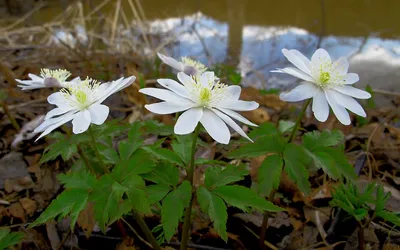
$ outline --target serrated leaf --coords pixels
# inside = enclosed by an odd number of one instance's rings
[[[226,243],[228,238],[226,230],[226,225],[228,216],[227,213],[227,208],[223,200],[218,196],[210,192],[204,187],[200,186],[197,190],[197,196],[199,204],[203,212],[207,213],[214,224],[214,229]]]
[[[148,199],[149,199],[150,204],[153,204],[160,201],[166,196],[169,191],[171,191],[171,186],[164,184],[157,184],[155,185],[151,185],[147,186]]]
[[[204,158],[199,158],[195,160],[195,165],[215,165],[224,166],[228,165],[228,163],[224,161],[216,160],[212,160]]]
[[[151,156],[151,154],[146,151],[142,149],[138,149],[130,158],[129,160],[121,160],[114,168],[112,172],[113,179],[120,182],[128,178],[132,175],[136,176],[137,175],[145,174],[151,172],[156,166],[156,164]]]
[[[0,228],[0,249],[6,249],[9,247],[11,247],[21,242],[24,237],[24,234],[20,232],[10,232],[9,228],[2,227],[4,228]]]
[[[156,158],[172,163],[179,165],[184,165],[183,162],[179,156],[174,152],[170,150],[163,148],[147,147],[143,147],[143,149],[154,155]]]
[[[184,181],[180,186],[168,194],[164,199],[161,210],[163,228],[166,240],[169,241],[175,233],[176,229],[186,207],[188,207],[191,197],[192,189],[190,184],[188,181]]]
[[[223,186],[215,188],[212,192],[216,194],[222,198],[225,202],[233,206],[243,210],[248,211],[250,207],[262,211],[271,211],[273,212],[282,211],[282,209],[261,197],[257,195],[257,193],[250,189],[246,187],[237,185],[232,185],[228,186]]]
[[[244,166],[238,166],[228,165],[228,166],[224,168],[218,167],[210,167],[206,169],[205,174],[205,183],[206,187],[210,188],[215,187],[222,186],[235,182],[239,181],[244,179],[244,178],[248,173]]]
[[[175,186],[179,183],[179,169],[173,165],[169,163],[163,162],[165,163],[160,163],[150,172],[142,176],[145,178],[145,179],[159,184],[164,184],[168,185]]]
[[[57,176],[58,180],[62,183],[64,184],[65,188],[70,189],[80,189],[87,190],[87,193],[88,191],[96,187],[97,181],[96,177],[87,170],[86,169],[82,169],[78,171],[72,171],[66,174],[61,174]]]
[[[134,209],[139,212],[145,214],[150,214],[151,212],[151,204],[149,200],[148,196],[144,189],[144,187],[140,188],[132,188],[127,191],[127,193],[128,199]]]
[[[258,138],[259,137],[265,136],[278,135],[278,130],[274,124],[272,123],[266,122],[268,123],[263,123],[258,126],[248,133],[248,136],[254,140]]]
[[[306,167],[310,161],[310,160],[306,154],[303,147],[293,144],[288,144],[285,149],[283,155],[285,166],[285,170],[288,175],[288,177],[296,183],[301,191],[307,194],[310,192],[311,188],[310,184],[308,180],[309,176],[308,171]]]
[[[154,120],[148,120],[144,122],[143,121],[142,125],[146,132],[146,133],[151,134],[159,135],[163,136],[167,136],[175,133],[173,131],[173,126],[163,124]]]
[[[281,134],[285,133],[286,132],[291,131],[295,124],[295,122],[290,121],[280,120],[278,126],[278,128]]]
[[[135,151],[142,145],[143,141],[142,139],[141,141],[137,135],[141,136],[140,135],[136,129],[133,131],[138,134],[135,135],[138,137],[134,137],[134,139],[133,141],[130,137],[128,140],[122,141],[119,144],[119,153],[122,160],[126,160],[130,158]],[[134,133],[131,131],[130,131],[130,132]],[[130,136],[133,137],[133,136],[134,135]]]
[[[258,191],[260,196],[264,197],[268,196],[273,189],[279,189],[280,180],[283,166],[283,160],[281,155],[275,154],[276,155],[271,155],[266,158],[262,163],[258,171]]]
[[[254,143],[250,143],[246,144],[230,153],[228,156],[232,158],[251,157],[255,157],[263,155],[269,153],[282,153],[284,149],[285,145],[285,143],[283,139],[280,135],[266,135],[268,136],[263,136],[258,138]]]
[[[99,180],[98,184],[90,196],[90,200],[94,202],[94,206],[93,207],[95,214],[96,221],[98,222],[100,228],[104,231],[106,227],[110,222],[111,217],[118,213],[119,208],[125,189],[122,185],[112,179],[110,175],[105,175]]]
[[[176,154],[178,155],[185,165],[187,165],[189,162],[191,158],[191,146],[193,138],[190,138],[193,136],[188,135],[186,136],[177,136],[177,140],[173,141],[171,145],[171,146]]]
[[[56,159],[60,155],[64,161],[66,161],[70,159],[77,151],[77,147],[75,144],[71,144],[69,140],[64,136],[61,134],[57,134],[62,136],[57,136],[57,141],[46,148],[45,152],[42,157],[40,161],[40,164]]]
[[[102,155],[105,163],[108,164],[116,164],[119,162],[119,158],[118,154],[113,148],[109,147],[101,147],[101,149],[99,149],[100,154]]]
[[[303,137],[303,143],[306,148],[311,151],[313,151],[321,147],[327,147],[336,146],[341,142],[344,140],[344,136],[342,132],[339,130],[331,130],[333,131],[324,130],[322,133],[318,131],[314,131],[306,133]]]
[[[343,150],[338,148],[324,148],[323,151],[327,153],[334,159],[335,163],[335,169],[337,169],[339,173],[343,176],[348,180],[356,180],[358,176],[357,175],[354,170],[354,168],[352,164],[350,164]]]
[[[74,226],[78,217],[80,212],[86,207],[88,200],[89,193],[88,190],[80,189],[67,189],[57,196],[57,198],[51,202],[47,209],[43,212],[41,214],[30,226],[31,227],[37,226],[37,225],[46,223],[48,221],[57,217],[63,218],[69,214],[71,219],[70,224],[71,228]]]
[[[381,218],[394,224],[397,226],[400,226],[400,218],[399,216],[395,214],[385,210],[382,210],[378,212],[377,211],[376,216]]]
[[[340,177],[340,173],[338,169],[336,167],[336,163],[334,158],[328,153],[323,151],[319,152],[318,151],[316,152],[310,153],[310,156],[313,158],[315,166],[318,168],[320,168],[332,178],[335,179],[339,179]]]

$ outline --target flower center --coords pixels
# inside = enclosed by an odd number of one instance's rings
[[[197,70],[196,74],[201,74],[207,70],[207,67],[203,64],[197,61],[191,59],[187,57],[182,57],[181,60],[185,67],[186,68],[192,67]],[[191,75],[197,75],[195,74],[188,74]]]
[[[328,72],[322,72],[320,75],[320,82],[324,84],[328,82],[331,78],[330,73]]]
[[[210,89],[206,88],[202,88],[200,92],[200,100],[201,104],[206,105],[204,104],[208,104],[211,100],[212,94]]]
[[[42,68],[40,74],[44,79],[48,78],[52,78],[56,79],[59,83],[62,83],[66,81],[67,79],[71,74],[68,70],[63,69],[49,70],[51,69]]]
[[[95,93],[96,95],[96,90],[99,85],[99,83],[95,80],[88,78],[87,79],[78,83],[70,84],[65,88],[61,90],[65,96],[65,97],[68,101],[70,105],[80,110],[86,109],[87,107],[91,105],[94,99]]]

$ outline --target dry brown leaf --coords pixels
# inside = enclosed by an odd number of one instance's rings
[[[51,248],[54,250],[58,249],[58,245],[59,246],[61,241],[57,231],[56,226],[57,223],[53,220],[46,222],[46,227],[47,235],[51,245]]]
[[[244,116],[251,121],[257,124],[261,124],[270,121],[270,117],[268,112],[265,108],[261,107],[252,111],[244,112],[243,115]]]
[[[95,217],[94,219],[93,205],[92,203],[88,203],[87,207],[83,210],[80,213],[77,220],[77,224],[82,228],[85,233],[85,235],[88,239],[89,238],[96,224]]]
[[[20,203],[13,203],[8,209],[9,212],[12,217],[20,219],[24,222],[26,222],[26,217],[25,212],[23,208]]]
[[[388,243],[383,246],[383,250],[400,250],[400,246],[395,244],[389,243]]]
[[[23,198],[18,201],[22,204],[21,205],[24,209],[27,215],[31,216],[32,215],[36,212],[37,206],[37,205],[36,201],[32,200],[28,198]]]
[[[117,244],[116,250],[136,250],[136,249],[133,244],[134,242],[133,238],[127,237],[118,245]]]
[[[244,87],[246,88],[242,88],[241,99],[248,101],[254,101],[258,102],[261,106],[263,106],[274,109],[275,110],[280,111],[288,106],[288,103],[281,100],[280,99],[278,95],[272,94],[260,94],[260,90],[252,87]]]

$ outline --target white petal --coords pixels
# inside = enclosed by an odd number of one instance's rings
[[[353,84],[359,81],[359,77],[358,74],[354,73],[349,73],[343,77],[344,83],[344,84],[349,85]]]
[[[356,100],[349,96],[338,92],[332,91],[332,94],[335,98],[337,102],[338,103],[342,106],[346,108],[352,112],[360,116],[365,117],[366,117],[366,114],[363,108],[362,107]]]
[[[88,109],[88,110],[90,113],[91,119],[91,123],[93,123],[97,125],[100,125],[104,123],[108,116],[109,112],[109,107],[105,105],[99,104],[96,103],[96,104],[91,105]]]
[[[41,82],[45,81],[43,80],[45,79],[41,77],[34,74],[29,73],[28,76],[29,77],[34,81]]]
[[[241,87],[237,85],[231,85],[226,88],[226,92],[225,94],[227,99],[238,100],[240,97],[241,91]]]
[[[337,118],[341,123],[345,125],[349,125],[351,122],[350,117],[347,111],[344,107],[337,103],[335,97],[331,94],[335,91],[331,90],[326,90],[325,93],[326,98],[334,113]]]
[[[78,113],[77,113],[72,122],[73,126],[73,133],[75,134],[79,134],[84,132],[89,128],[91,121],[91,116],[89,111],[87,110],[85,110]]]
[[[319,69],[322,68],[320,67],[325,68],[325,65],[330,64],[332,62],[330,57],[327,51],[323,49],[319,48],[321,49],[316,50],[311,59],[311,63],[313,68]]]
[[[252,101],[232,100],[222,100],[224,101],[220,101],[216,106],[216,108],[224,108],[236,111],[250,111],[258,108],[259,106],[258,102]]]
[[[300,70],[296,68],[291,67],[287,67],[282,69],[273,70],[270,72],[279,73],[285,73],[301,79],[305,81],[308,81],[313,82],[314,80],[311,76]]]
[[[329,106],[325,96],[325,92],[321,89],[317,89],[313,97],[312,109],[315,117],[318,121],[323,122],[325,122],[327,119],[329,115],[330,109],[329,111]]]
[[[97,98],[96,102],[101,103],[107,98],[111,95],[129,86],[134,82],[136,78],[135,76],[130,76],[132,77],[125,78],[121,78],[117,80],[110,83],[104,83],[99,86],[104,86],[103,88],[99,89],[98,88],[99,94]]]
[[[208,88],[210,87],[210,83],[213,84],[214,84],[215,78],[214,72],[210,71],[208,71],[201,74],[200,78],[200,82],[204,88]]]
[[[238,121],[239,121],[247,125],[252,126],[258,127],[259,126],[251,122],[247,119],[238,113],[229,109],[217,107],[219,110],[231,117]]]
[[[230,117],[219,111],[215,109],[212,109],[221,119],[233,129],[242,136],[249,140],[249,141],[253,142],[242,129],[238,124],[233,121]]]
[[[55,105],[59,108],[65,111],[68,111],[73,109],[69,103],[66,99],[64,93],[60,92],[56,92],[56,93],[51,94],[47,99],[50,104],[54,104]]]
[[[230,135],[231,137],[229,130],[227,126],[213,111],[206,109],[203,110],[203,115],[200,121],[202,125],[203,125],[205,129],[215,141],[216,141],[223,144],[228,144],[230,140]]]
[[[304,83],[298,86],[297,86],[291,90],[286,92],[282,92],[280,95],[280,99],[284,101],[293,102],[301,101],[307,99],[308,99],[314,96],[315,91],[317,91],[318,87],[314,84],[310,82],[302,82]]]
[[[180,135],[188,134],[193,132],[203,115],[203,108],[191,108],[180,115],[174,127],[174,133]]]
[[[346,58],[342,57],[333,63],[333,73],[336,75],[346,75],[348,71],[349,65],[349,64]]]
[[[166,102],[161,102],[159,103],[145,105],[146,110],[147,109],[151,112],[158,114],[169,114],[183,111],[193,107],[192,105],[182,105],[174,103]]]
[[[161,85],[166,88],[183,97],[190,99],[190,94],[187,88],[181,84],[171,79],[158,79],[157,82]]]
[[[70,113],[62,115],[62,116],[44,121],[41,125],[34,130],[35,133],[44,131],[43,132],[36,140],[36,141],[45,136],[51,132],[55,129],[68,122],[73,119],[76,113],[74,113],[70,112]]]
[[[295,66],[304,72],[308,74],[311,74],[311,64],[310,60],[303,55],[303,54],[296,50],[292,50],[282,49],[282,52],[287,59]]]
[[[155,88],[142,88],[144,89],[140,89],[139,92],[156,98],[165,101],[167,101],[171,103],[181,104],[185,104],[190,105],[194,103],[190,100],[174,93],[174,92],[168,90]]]
[[[46,114],[46,115],[44,119],[45,120],[47,120],[55,116],[58,116],[63,114],[67,112],[67,111],[64,110],[59,108],[55,108],[51,110]]]
[[[337,91],[346,95],[354,97],[360,99],[367,99],[371,98],[371,94],[366,91],[361,90],[353,87],[351,86],[340,86],[333,88]]]
[[[186,88],[191,89],[194,84],[196,84],[194,80],[191,76],[188,75],[183,72],[179,72],[177,75],[178,80],[183,84]]]
[[[166,56],[160,53],[157,53],[158,57],[166,64],[179,71],[183,71],[184,69],[184,65],[180,62],[179,62],[175,59],[171,57]]]

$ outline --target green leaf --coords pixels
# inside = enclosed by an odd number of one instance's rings
[[[8,94],[4,90],[0,89],[0,101],[3,101],[7,99]]]
[[[139,143],[139,141],[132,143],[134,142],[126,141],[121,141],[119,144],[119,153],[122,160],[126,160],[129,159],[134,152],[141,146],[142,142],[141,140]]]
[[[268,196],[273,189],[279,189],[280,180],[283,166],[283,160],[281,155],[275,154],[276,155],[271,155],[266,158],[262,163],[258,171],[258,187],[259,195],[263,197]]]
[[[278,128],[281,134],[285,133],[286,132],[291,131],[295,124],[294,122],[290,121],[280,120],[278,126]]]
[[[260,125],[252,130],[248,135],[248,136],[254,140],[258,138],[258,137],[275,135],[279,135],[278,128],[277,130],[276,126],[272,123],[267,122],[267,123],[260,124]]]
[[[285,170],[288,175],[288,177],[296,183],[301,191],[307,194],[311,191],[311,187],[308,180],[309,176],[308,171],[306,167],[310,161],[309,157],[307,156],[304,148],[300,146],[291,143],[286,146],[283,156],[285,164]]]
[[[146,132],[146,133],[151,134],[159,135],[163,136],[167,136],[175,133],[173,131],[173,126],[163,124],[154,120],[148,120],[144,122],[143,121],[142,125]]]
[[[5,227],[0,227],[0,249],[6,249],[15,245],[22,241],[23,237],[24,239],[24,234],[20,232],[10,232],[10,229]]]
[[[71,229],[75,224],[80,212],[85,209],[88,199],[89,194],[88,190],[82,189],[67,189],[57,196],[56,200],[53,200],[46,210],[29,226],[30,228],[38,225],[43,224],[52,219],[55,219],[56,217],[63,218],[69,215],[71,220],[70,223]]]
[[[155,169],[154,169],[150,172],[144,175],[144,178],[150,181],[160,184],[164,184],[168,185],[175,186],[179,183],[179,169],[173,165],[169,163],[159,163]]]
[[[212,222],[214,223],[214,227],[216,231],[221,237],[226,243],[228,239],[226,229],[226,225],[228,216],[227,213],[227,208],[223,200],[218,196],[210,192],[204,187],[200,186],[197,190],[197,196],[200,207],[202,211],[208,214]]]
[[[376,106],[376,104],[374,98],[374,93],[372,88],[371,85],[367,84],[366,88],[364,89],[371,94],[371,99],[370,97],[367,101],[367,107],[370,108],[375,108]]]
[[[386,195],[384,191],[383,185],[379,185],[377,188],[376,193],[375,210],[377,213],[384,210],[386,201],[390,198],[390,193],[389,191]]]
[[[153,204],[160,201],[166,196],[169,191],[171,191],[171,186],[164,184],[157,184],[155,185],[151,185],[147,186],[148,199],[149,199],[150,204]]]
[[[66,174],[61,174],[57,176],[58,180],[68,189],[82,189],[87,190],[87,192],[95,187],[97,183],[97,180],[95,176],[91,174],[88,170],[84,169],[82,169],[78,171],[72,171]]]
[[[238,166],[228,165],[228,166],[224,168],[218,167],[210,167],[206,169],[205,174],[205,185],[207,188],[211,188],[215,187],[222,186],[235,182],[239,181],[244,179],[244,178],[248,173],[244,166]]]
[[[317,152],[319,151],[310,154],[310,155],[313,159],[316,167],[318,168],[322,168],[324,171],[326,173],[332,178],[336,179],[340,178],[340,173],[338,169],[336,168],[336,164],[335,160],[329,153],[325,152]]]
[[[400,226],[400,218],[399,216],[395,214],[385,210],[382,210],[378,212],[377,211],[376,216],[377,216],[387,221],[389,221],[397,226]]]
[[[322,133],[318,131],[314,131],[306,133],[303,137],[303,143],[306,148],[311,151],[313,151],[321,147],[327,147],[336,146],[344,140],[344,136],[342,132],[339,130],[331,130],[333,131],[324,130]]]
[[[262,211],[270,211],[275,212],[283,210],[270,202],[259,196],[252,190],[246,187],[237,185],[232,185],[230,186],[223,186],[215,188],[212,192],[216,194],[222,198],[225,202],[233,206],[243,210],[248,211],[250,207]]]
[[[215,165],[224,166],[228,165],[228,163],[224,161],[216,160],[212,160],[203,158],[199,158],[195,160],[195,165]]]
[[[147,147],[143,147],[143,149],[152,154],[157,158],[175,164],[183,166],[183,163],[180,157],[174,152],[170,150],[163,148]]]
[[[283,139],[280,135],[266,135],[268,136],[263,136],[258,138],[254,143],[249,143],[235,150],[228,155],[228,156],[232,158],[251,157],[255,157],[263,155],[269,153],[281,153],[284,149],[285,143]]]
[[[120,184],[112,179],[110,175],[105,175],[99,180],[98,184],[91,195],[89,199],[95,203],[93,207],[96,220],[98,223],[100,228],[104,231],[107,226],[111,221],[111,218],[116,214],[118,214],[120,208],[119,204],[121,203],[122,197],[126,189]]]
[[[324,148],[323,150],[333,158],[335,162],[335,167],[341,175],[345,177],[348,180],[356,180],[358,176],[357,175],[354,170],[354,168],[352,164],[350,164],[343,150],[338,148]]]
[[[119,162],[119,158],[118,154],[113,148],[109,147],[102,147],[98,148],[100,153],[103,157],[105,163],[108,164],[116,164]]]
[[[178,155],[185,165],[187,165],[189,162],[191,158],[191,147],[193,139],[191,133],[190,135],[182,136],[177,136],[177,140],[174,140],[171,145],[175,153]]]
[[[54,160],[59,156],[61,156],[64,161],[66,161],[70,159],[76,152],[77,154],[77,147],[76,145],[71,143],[71,142],[67,137],[60,133],[57,133],[51,137],[57,141],[48,146],[45,150],[45,152],[40,161],[40,164],[53,160]]]
[[[156,166],[154,160],[149,153],[142,149],[138,149],[131,157],[129,160],[121,160],[114,168],[112,172],[113,179],[120,182],[128,178],[132,175],[139,175],[148,173],[152,171]]]
[[[166,240],[169,241],[175,233],[176,229],[186,207],[188,207],[191,197],[192,190],[191,185],[188,181],[185,181],[173,191],[168,194],[164,199],[161,210],[163,228]]]

